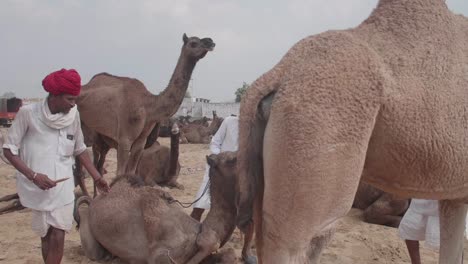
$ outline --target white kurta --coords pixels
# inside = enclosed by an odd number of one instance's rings
[[[40,102],[24,106],[19,110],[13,123],[8,132],[3,148],[8,148],[15,155],[19,155],[25,164],[35,172],[45,174],[52,180],[68,177],[71,178],[57,184],[57,186],[48,190],[42,190],[22,174],[17,171],[17,188],[20,199],[23,206],[36,210],[43,211],[52,211],[74,201],[74,181],[72,167],[74,160],[74,156],[79,154],[86,150],[82,134],[79,115],[77,111],[73,122],[69,125],[61,129],[52,128],[45,124],[42,109],[44,102]]]
[[[237,151],[238,147],[238,117],[229,116],[225,118],[219,129],[213,137],[210,144],[210,149],[211,153],[216,154],[227,151]],[[204,192],[207,186],[209,179],[209,166],[210,165],[206,164],[206,168],[202,183],[199,189],[195,198],[201,198],[194,204],[194,208],[210,209],[210,197],[208,188],[204,194]]]

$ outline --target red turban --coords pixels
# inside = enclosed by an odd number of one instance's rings
[[[67,70],[62,68],[61,70],[53,72],[48,75],[43,79],[42,84],[45,90],[46,91],[54,95],[67,94],[77,96],[79,95],[81,87],[81,78],[77,71],[73,69]]]

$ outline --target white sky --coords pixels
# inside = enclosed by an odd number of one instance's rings
[[[10,90],[22,98],[42,97],[46,95],[41,86],[42,78],[50,72],[62,68],[76,68],[81,75],[83,84],[87,83],[93,75],[102,72],[137,78],[142,81],[151,92],[158,93],[166,87],[179,56],[184,31],[188,36],[211,37],[216,44],[216,48],[198,63],[192,76],[193,81],[189,89],[193,96],[207,98],[213,101],[231,101],[235,99],[234,92],[244,81],[249,83],[274,66],[292,45],[304,37],[331,29],[344,29],[356,26],[367,17],[377,4],[378,0],[291,0],[285,1],[269,0],[0,0],[0,95]],[[468,0],[447,0],[447,4],[452,11],[468,16]]]

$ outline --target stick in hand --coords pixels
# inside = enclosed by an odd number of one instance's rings
[[[71,177],[65,177],[67,178],[62,178],[54,181],[56,184],[60,182],[62,182],[67,180]]]

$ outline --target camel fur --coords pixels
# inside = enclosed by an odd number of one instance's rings
[[[111,185],[111,189],[108,194],[99,196],[93,200],[88,197],[78,199],[77,204],[80,226],[80,235],[86,256],[98,260],[106,255],[106,251],[130,263],[187,263],[192,264],[199,263],[221,247],[228,241],[234,230],[236,214],[235,197],[235,174],[229,173],[233,171],[236,157],[235,153],[223,153],[207,157],[207,162],[213,167],[210,171],[210,190],[212,197],[212,206],[205,220],[201,223],[193,219],[178,206],[170,195],[158,187],[146,186],[141,177],[134,175],[123,175],[117,178]],[[248,244],[243,252],[250,254],[250,244]],[[245,236],[251,238],[253,232]]]
[[[444,0],[380,0],[376,8],[364,22],[352,29],[326,32],[305,38],[293,46],[276,66],[256,80],[247,91],[241,102],[239,126],[239,180],[237,188],[241,190],[238,201],[238,224],[243,228],[255,224],[257,251],[260,263],[318,263],[321,252],[332,233],[336,221],[347,213],[351,207],[360,179],[384,191],[401,197],[439,200],[441,240],[439,263],[444,264],[460,263],[462,258],[464,226],[468,188],[468,143],[467,139],[468,67],[468,19],[450,12]],[[271,104],[269,110],[265,112],[264,104]]]
[[[82,122],[90,129],[103,137],[114,141],[117,145],[117,175],[125,173],[135,173],[139,161],[148,136],[157,124],[173,115],[181,104],[187,89],[193,71],[198,61],[214,48],[215,44],[210,38],[187,37],[184,33],[181,53],[179,59],[167,88],[158,95],[151,94],[140,81],[132,78],[114,76],[106,73],[97,74],[87,84],[83,86],[77,102]]]

